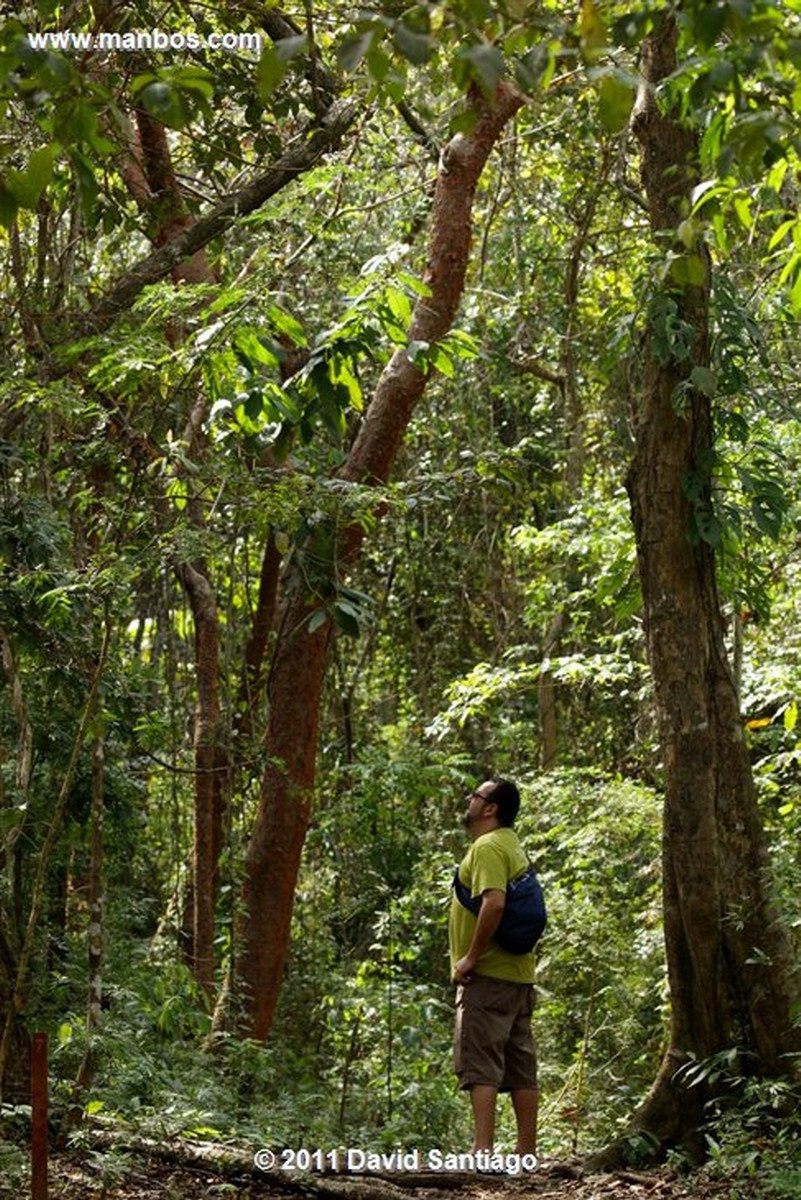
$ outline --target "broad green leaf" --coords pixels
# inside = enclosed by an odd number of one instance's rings
[[[622,132],[627,126],[633,106],[635,97],[633,89],[626,83],[612,75],[607,75],[600,81],[599,96],[599,113],[601,121],[607,131],[613,134]]]
[[[363,398],[361,386],[348,361],[344,356],[334,354],[329,363],[329,376],[334,383],[345,388],[351,407],[358,412],[363,410]]]
[[[717,378],[715,372],[707,367],[703,366],[695,366],[691,372],[690,379],[693,387],[704,395],[711,398],[716,394],[717,386]]]
[[[366,32],[348,37],[338,47],[336,53],[337,59],[342,70],[348,73],[355,69],[370,49],[376,32],[371,29]]]
[[[267,314],[270,322],[275,330],[286,335],[291,340],[295,346],[305,346],[309,343],[302,326],[298,320],[285,310],[273,303],[269,308]]]
[[[401,20],[395,26],[393,33],[393,40],[398,51],[405,58],[416,65],[421,65],[427,62],[432,56],[436,47],[434,39],[428,34],[419,32],[411,28]]]
[[[54,144],[41,147],[32,154],[24,171],[8,171],[7,184],[21,207],[31,209],[35,208],[42,193],[52,179],[53,162],[57,148]]]
[[[422,279],[404,272],[398,272],[398,280],[409,288],[417,295],[423,297],[430,297],[432,294],[431,288]]]
[[[254,329],[250,327],[241,327],[236,330],[233,339],[233,349],[243,363],[252,370],[259,366],[270,367],[277,367],[279,359],[261,340]]]
[[[257,90],[260,98],[266,105],[274,91],[285,75],[287,70],[287,63],[278,56],[273,44],[266,44],[262,51],[257,68]]]
[[[432,349],[429,355],[429,361],[435,369],[447,378],[453,378],[455,374],[455,370],[453,360],[450,354],[440,345],[435,345]]]
[[[330,618],[327,609],[320,607],[315,610],[310,616],[308,624],[308,629],[310,634],[314,633],[325,624],[327,623]]]
[[[180,129],[186,125],[189,114],[186,106],[178,90],[165,80],[157,80],[144,86],[139,97],[140,102],[147,112],[171,128]]]
[[[402,289],[390,286],[385,291],[384,295],[391,311],[401,325],[405,328],[411,320],[412,314],[412,307],[408,296]]]
[[[486,93],[491,94],[495,91],[506,70],[506,63],[503,53],[495,46],[484,43],[480,43],[460,52],[462,58],[470,64],[471,72]]]
[[[748,231],[750,231],[753,221],[751,209],[751,202],[749,197],[742,195],[734,196],[733,203],[735,212],[742,226]]]
[[[795,229],[799,223],[799,219],[794,217],[783,222],[772,235],[768,244],[768,250],[770,251],[776,248],[787,235],[791,231]]]
[[[590,64],[595,62],[603,53],[607,45],[607,33],[605,25],[593,0],[582,0],[579,20],[580,44],[583,58]]]

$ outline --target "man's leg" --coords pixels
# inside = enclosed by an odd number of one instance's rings
[[[516,1088],[511,1091],[512,1102],[515,1114],[517,1129],[517,1137],[516,1152],[520,1154],[527,1154],[536,1155],[537,1147],[538,1090],[534,1088]]]
[[[471,1102],[473,1114],[474,1132],[472,1150],[492,1150],[494,1142],[495,1112],[495,1106],[497,1094],[497,1088],[491,1085],[475,1084],[470,1089]]]

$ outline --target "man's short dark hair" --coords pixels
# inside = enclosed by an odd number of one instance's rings
[[[494,778],[495,788],[488,798],[492,802],[496,804],[498,819],[501,826],[511,827],[518,813],[520,805],[520,795],[516,784],[511,781],[499,778]]]

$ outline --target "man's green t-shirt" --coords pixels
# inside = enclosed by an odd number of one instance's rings
[[[508,882],[522,873],[527,865],[527,858],[513,829],[501,827],[478,837],[471,845],[459,867],[459,878],[469,889],[473,897],[480,896],[488,889],[506,890]],[[513,954],[503,950],[493,940],[478,961],[475,970],[477,974],[514,982],[534,983],[535,953]],[[451,972],[457,960],[468,952],[477,918],[457,900],[455,891],[452,898],[449,922],[449,937]]]

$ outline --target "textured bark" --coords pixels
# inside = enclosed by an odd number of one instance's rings
[[[690,363],[659,362],[651,347],[636,425],[636,446],[628,483],[644,600],[646,631],[664,756],[665,788],[663,851],[665,933],[671,998],[670,1045],[655,1083],[633,1123],[633,1130],[648,1130],[662,1147],[680,1142],[699,1147],[697,1131],[709,1090],[687,1087],[679,1067],[735,1046],[745,1051],[740,1067],[745,1072],[780,1074],[790,1069],[781,1055],[799,1051],[799,1031],[791,1026],[790,1007],[798,998],[798,975],[783,926],[772,906],[767,881],[767,858],[733,675],[727,657],[711,545],[688,537],[693,510],[683,484],[689,472],[701,477],[714,432],[708,397],[691,388],[679,410],[675,392],[696,366],[708,363],[709,261],[701,242],[693,251],[704,270],[704,281],[672,288],[671,295],[694,334]],[[644,88],[635,112],[634,128],[642,148],[642,170],[653,233],[667,249],[669,235],[686,215],[696,159],[695,136],[656,106],[653,88],[676,69],[676,26],[666,17],[645,43],[642,61]],[[611,1148],[604,1161],[611,1162],[623,1151],[623,1143]]]
[[[194,220],[186,205],[174,171],[165,126],[160,122],[141,110],[136,112],[136,126],[132,133],[128,154],[121,167],[121,174],[131,195],[146,219],[149,237],[156,247],[167,246],[194,225]],[[196,283],[212,282],[215,277],[210,267],[204,247],[200,247],[190,256],[176,263],[170,271],[175,282]]]
[[[262,780],[260,802],[247,854],[241,960],[236,964],[236,998],[244,1003],[243,1032],[258,1039],[267,1037],[274,1017],[288,951],[292,906],[314,782],[319,713],[327,652],[333,632],[328,620],[311,633],[309,618],[318,606],[298,584],[286,603],[269,684],[270,713],[266,741],[268,764]],[[444,152],[432,209],[426,279],[432,294],[416,303],[409,339],[434,343],[450,330],[463,289],[471,239],[473,198],[483,167],[504,126],[524,100],[511,86],[501,86],[491,102],[476,94],[472,100],[478,119],[472,134],[455,136]],[[425,389],[427,375],[399,348],[382,373],[362,425],[340,474],[344,479],[367,485],[386,481],[414,408]],[[357,556],[364,534],[354,527],[337,539],[334,561],[339,569]]]

